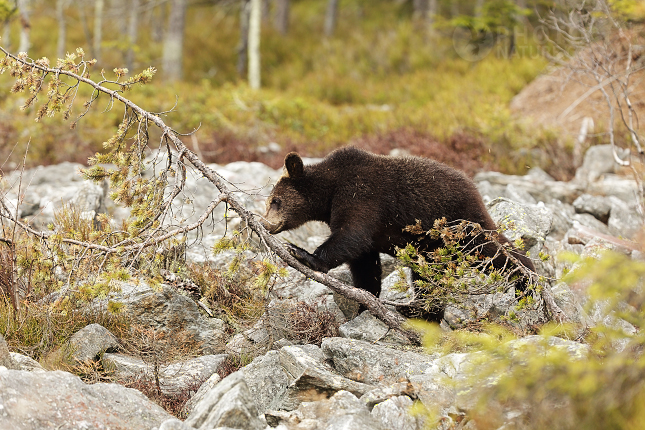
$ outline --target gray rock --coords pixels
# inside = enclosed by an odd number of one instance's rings
[[[305,346],[290,346],[282,348],[279,352],[280,362],[291,381],[280,409],[291,410],[295,409],[301,402],[317,400],[324,397],[329,397],[335,392],[342,390],[348,391],[359,396],[371,390],[372,386],[350,380],[339,375],[325,362],[325,358],[320,349],[312,345]]]
[[[631,238],[643,228],[643,216],[639,215],[635,203],[629,204],[615,198],[611,199],[611,210],[608,222],[609,232],[615,236],[627,238]]]
[[[291,379],[280,363],[279,351],[269,351],[264,355],[256,358],[248,365],[244,367],[239,371],[245,378],[248,388],[253,396],[254,402],[258,410],[262,412],[272,409],[279,409],[284,399],[287,395],[287,390],[290,383]]]
[[[225,354],[207,355],[198,357],[185,361],[160,366],[159,375],[161,389],[163,393],[168,395],[180,393],[187,390],[196,384],[200,384],[211,377],[226,358]],[[105,353],[102,360],[104,367],[115,371],[119,378],[139,377],[154,378],[154,366],[138,358],[119,354]]]
[[[185,424],[185,423],[176,418],[172,418],[170,419],[165,421],[160,425],[158,430],[194,430],[194,428]]]
[[[102,352],[113,350],[118,347],[118,340],[109,330],[98,324],[90,324],[77,332],[70,338],[66,347],[71,357],[75,360],[81,362],[93,360]]]
[[[372,417],[367,407],[360,400],[350,393],[346,391],[339,391],[328,399],[315,402],[303,403],[297,411],[301,425],[305,423],[312,426],[309,428],[322,428],[328,430],[341,430],[345,429],[368,430],[384,430],[387,428],[377,419]],[[313,427],[316,423],[318,427]]]
[[[46,370],[35,360],[30,357],[17,353],[11,352],[10,354],[13,361],[15,365],[15,370],[22,370],[34,372],[45,372]]]
[[[601,180],[588,184],[585,190],[588,194],[615,197],[627,203],[634,202],[638,197],[638,185],[635,180],[623,176],[615,175],[607,175]]]
[[[371,412],[371,415],[382,423],[384,428],[388,429],[407,430],[415,430],[423,428],[423,423],[417,420],[410,412],[413,402],[411,398],[407,396],[398,396],[389,399],[381,403],[377,404]]]
[[[573,206],[559,201],[554,201],[546,205],[551,211],[553,214],[553,220],[551,232],[548,235],[557,240],[562,240],[567,231],[571,228],[573,221],[572,219],[575,214],[575,210]]]
[[[1,333],[0,336],[0,366],[3,366],[9,369],[14,369],[16,366],[12,358],[6,342]]]
[[[505,197],[506,193],[506,186],[511,184],[522,189],[527,192],[538,202],[551,203],[555,201],[560,201],[566,203],[572,203],[582,191],[583,187],[580,183],[573,182],[545,181],[540,175],[532,176],[531,175],[523,176],[506,175],[498,172],[480,172],[475,175],[473,179],[478,184],[486,181],[490,185],[484,185],[480,191],[484,195],[489,190],[504,190],[500,193],[499,191],[491,192],[491,200],[501,197]]]
[[[571,217],[572,223],[572,227],[576,228],[578,224],[596,231],[603,234],[609,234],[610,232],[608,226],[602,222],[592,215],[587,213],[576,213]]]
[[[577,213],[587,213],[592,215],[601,222],[606,223],[608,221],[611,208],[611,204],[606,198],[598,196],[594,196],[587,194],[583,194],[576,199],[573,203],[573,205]]]
[[[509,184],[506,188],[504,196],[505,197],[513,201],[524,204],[537,204],[536,200],[529,192],[522,188],[514,184]]]
[[[516,309],[518,301],[515,295],[515,290],[511,288],[508,292],[467,296],[461,297],[446,306],[444,314],[444,321],[453,329],[463,328],[484,318],[491,322],[510,324],[522,330],[529,328],[537,324],[544,324],[548,319],[541,306],[527,306],[520,310]]]
[[[0,425],[2,429],[29,429],[38,430],[46,428],[64,429],[135,429],[148,430],[173,417],[138,391],[115,384],[99,383],[87,386],[76,376],[64,371],[36,372],[0,369]]]
[[[349,379],[367,384],[391,383],[401,381],[415,374],[420,374],[430,367],[436,356],[394,349],[358,340],[341,338],[328,338],[323,340],[321,348],[327,359],[331,361],[336,372]]]
[[[361,396],[360,400],[366,404],[369,409],[372,409],[374,406],[391,398],[403,395],[415,395],[413,386],[407,381],[405,382],[400,382],[388,385],[380,385]]]
[[[506,237],[512,242],[518,239],[522,239],[524,246],[524,250],[529,252],[531,257],[536,258],[545,240],[546,235],[550,232],[553,221],[553,214],[545,205],[528,205],[522,204],[505,199],[500,198],[490,202],[487,206],[490,214],[493,219]]]
[[[165,331],[175,337],[180,335],[193,342],[199,347],[204,354],[211,354],[224,352],[225,323],[217,318],[209,318],[201,314],[200,309],[193,299],[183,295],[174,288],[163,284],[160,291],[153,290],[145,281],[119,282],[120,291],[111,293],[109,300],[125,304],[125,311],[137,324],[151,329]],[[97,308],[106,308],[108,300],[95,301]]]
[[[586,152],[584,157],[582,166],[576,170],[575,181],[585,184],[596,181],[606,174],[615,173],[617,166],[614,159],[613,150],[611,145],[597,145],[589,148]],[[621,148],[617,148],[619,156],[623,158],[627,155]]]
[[[375,342],[385,337],[389,330],[389,327],[384,323],[369,313],[369,311],[364,311],[359,316],[348,322],[340,326],[339,331],[342,337],[363,340],[370,342]]]
[[[208,392],[212,389],[221,381],[221,377],[217,373],[213,373],[199,388],[197,391],[186,403],[183,409],[183,411],[187,416],[191,414],[194,409],[195,405],[201,401]]]
[[[267,426],[258,416],[258,411],[245,380],[245,378],[241,372],[235,372],[225,378],[205,395],[203,399],[195,405],[194,409],[183,424],[199,429],[210,429],[218,427],[229,427],[239,429],[262,430]]]

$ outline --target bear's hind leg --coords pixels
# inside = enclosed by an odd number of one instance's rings
[[[354,282],[354,286],[369,292],[378,298],[381,290],[381,278],[382,270],[379,252],[369,252],[363,254],[349,262],[350,270],[352,274],[352,278]]]

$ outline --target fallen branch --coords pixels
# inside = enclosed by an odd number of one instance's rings
[[[22,55],[13,55],[0,46],[0,49],[5,55],[31,71],[36,70],[42,72],[42,79],[51,74],[57,77],[62,76],[68,76],[79,82],[82,82],[94,89],[90,103],[97,99],[100,92],[110,96],[111,105],[114,101],[120,102],[138,116],[140,122],[149,121],[156,125],[161,131],[162,135],[174,145],[174,149],[220,191],[220,197],[215,204],[224,201],[234,210],[271,250],[289,265],[310,278],[328,287],[339,294],[356,301],[365,306],[373,315],[381,320],[391,328],[400,332],[415,344],[421,343],[417,333],[402,327],[406,320],[401,316],[385,307],[377,298],[367,292],[343,283],[326,274],[314,271],[305,266],[294,258],[287,250],[283,244],[269,233],[256,218],[256,215],[247,210],[242,204],[231,192],[221,176],[215,171],[209,167],[177,137],[177,132],[164,123],[160,117],[143,109],[128,99],[122,96],[121,91],[108,88],[88,78],[85,73],[79,74],[63,68],[50,68],[45,61],[33,61]],[[124,251],[120,249],[75,241],[67,242],[109,253]],[[37,232],[25,225],[19,224],[22,228],[44,239],[46,238],[43,233]],[[123,86],[121,82],[103,80],[106,82]],[[140,247],[145,244],[130,245],[127,249]],[[177,233],[185,232],[185,229],[180,229]],[[164,238],[170,237],[166,234]]]

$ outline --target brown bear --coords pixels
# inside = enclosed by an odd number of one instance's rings
[[[355,286],[378,296],[381,288],[381,265],[379,253],[395,255],[397,247],[403,248],[410,243],[417,245],[421,251],[430,251],[444,245],[440,240],[433,240],[427,236],[419,242],[419,236],[407,231],[405,227],[417,224],[418,219],[425,230],[432,228],[436,219],[444,218],[448,221],[466,220],[479,223],[484,230],[496,230],[496,225],[490,216],[474,183],[463,173],[436,161],[418,157],[397,157],[377,155],[352,147],[346,147],[334,151],[317,164],[304,166],[301,156],[293,152],[285,156],[285,174],[277,183],[267,201],[267,210],[262,224],[273,234],[296,228],[309,221],[318,220],[330,225],[331,235],[312,254],[292,244],[287,245],[293,256],[313,270],[325,272],[345,262],[349,264]],[[513,252],[523,265],[534,271],[533,263],[524,254]],[[482,254],[493,257],[497,249],[494,245],[483,246]],[[493,261],[495,266],[502,267],[504,262]],[[500,242],[508,243],[507,239],[499,235]]]

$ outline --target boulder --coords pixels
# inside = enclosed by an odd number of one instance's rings
[[[327,360],[331,361],[336,372],[349,379],[366,384],[392,383],[404,380],[415,374],[421,374],[432,365],[437,356],[400,350],[359,340],[340,338],[328,338],[322,341],[321,349]]]
[[[226,353],[217,355],[205,355],[188,360],[159,366],[159,379],[162,392],[167,395],[178,394],[200,385],[214,374],[226,358]],[[102,362],[104,368],[114,371],[119,379],[136,378],[143,377],[154,381],[154,367],[152,363],[147,363],[140,358],[117,354],[107,353],[103,355]]]
[[[191,342],[205,354],[212,354],[224,352],[225,325],[223,321],[216,318],[210,318],[202,314],[199,307],[192,298],[182,294],[176,289],[167,285],[163,284],[159,290],[152,289],[145,281],[133,280],[129,282],[118,282],[118,290],[110,293],[109,299],[95,300],[94,305],[100,309],[106,309],[108,301],[120,302],[125,305],[124,311],[139,325],[148,329],[162,331],[170,335],[169,339],[178,339],[180,335],[186,343]]]
[[[7,368],[12,369],[16,367],[16,362],[15,364],[13,360],[4,337],[0,333],[0,366],[3,366]]]
[[[255,430],[263,430],[267,424],[259,418],[258,411],[242,373],[236,372],[225,378],[212,389],[196,404],[193,410],[183,424],[198,429],[211,429],[219,427],[228,427],[236,429]]]
[[[77,332],[69,339],[66,348],[71,358],[79,362],[94,360],[97,356],[103,352],[115,350],[118,346],[118,340],[109,330],[98,324],[90,324]]]
[[[606,224],[608,220],[611,209],[611,203],[605,197],[597,196],[593,196],[589,194],[583,194],[576,199],[573,203],[573,205],[577,213],[587,213],[592,215],[600,221]]]
[[[44,428],[69,429],[117,429],[148,430],[173,417],[136,390],[110,383],[85,384],[76,376],[63,371],[33,372],[0,368],[0,424],[0,428],[9,429],[39,430]]]
[[[16,370],[22,370],[34,372],[46,372],[46,370],[35,360],[30,357],[17,353],[11,352],[10,354],[14,364]]]
[[[340,326],[339,331],[342,337],[354,339],[363,340],[370,342],[375,342],[385,337],[390,330],[388,326],[380,320],[375,317],[368,311],[364,311],[358,316],[352,320]]]
[[[603,175],[615,173],[617,169],[617,165],[614,159],[612,145],[596,145],[589,148],[585,153],[582,166],[577,169],[574,180],[579,183],[586,184],[594,182],[601,178]],[[629,151],[626,152],[620,148],[617,148],[618,155],[622,158],[626,157]]]
[[[545,240],[546,235],[550,232],[554,217],[552,212],[544,205],[530,205],[518,203],[504,198],[499,198],[486,205],[491,216],[506,237],[512,242],[518,239],[522,239],[524,246],[524,251],[528,251],[529,255],[533,258],[537,257]]]
[[[413,415],[410,410],[413,406],[413,402],[411,398],[407,396],[397,396],[389,399],[381,403],[377,404],[371,412],[372,416],[382,423],[384,428],[388,429],[407,430],[415,430],[424,428],[423,421],[421,418]]]

